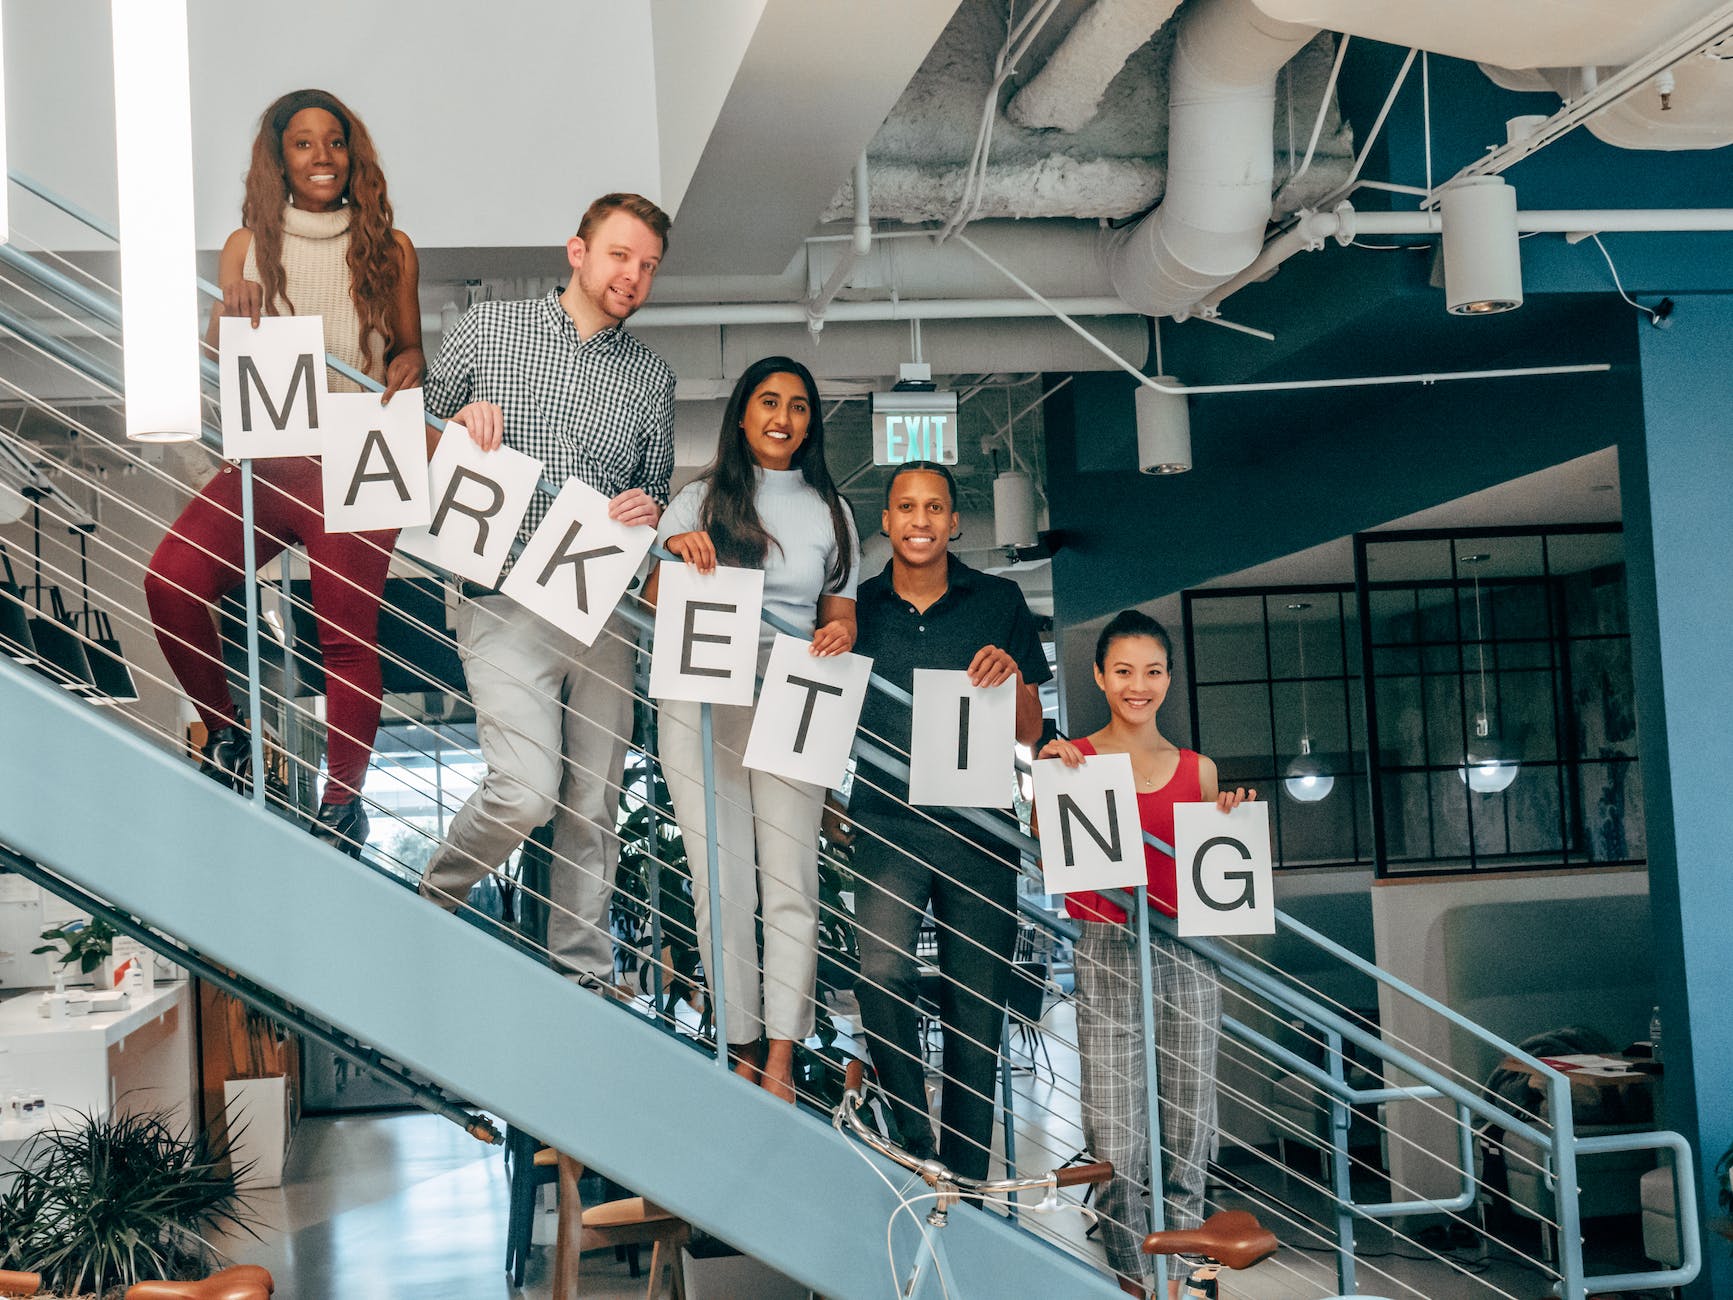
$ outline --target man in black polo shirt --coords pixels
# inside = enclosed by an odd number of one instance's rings
[[[861,970],[857,991],[875,1065],[907,1150],[924,1157],[936,1153],[926,1102],[923,1055],[917,1035],[915,939],[930,900],[937,923],[941,1021],[945,1036],[940,1157],[958,1175],[985,1178],[990,1154],[997,1058],[1016,933],[1017,869],[1004,846],[948,809],[907,807],[908,783],[863,763],[854,786],[848,815],[858,828],[853,863]],[[916,668],[966,670],[977,687],[1016,680],[1016,737],[1027,745],[1038,739],[1042,724],[1037,685],[1051,677],[1031,612],[1014,582],[975,571],[948,554],[947,544],[958,524],[953,479],[942,465],[915,461],[899,470],[888,487],[882,522],[894,555],[884,570],[858,587],[856,652],[873,658],[875,672],[908,691]],[[908,751],[911,727],[908,707],[870,690],[861,719],[862,732],[898,757]]]

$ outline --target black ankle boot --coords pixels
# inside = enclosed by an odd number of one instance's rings
[[[212,731],[202,751],[201,771],[229,788],[245,792],[250,784],[252,755],[250,734],[240,724],[231,724]]]
[[[357,797],[345,804],[321,803],[310,829],[314,836],[359,861],[368,834],[369,822],[361,799]]]

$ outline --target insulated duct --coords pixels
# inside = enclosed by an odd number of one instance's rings
[[[1027,127],[1075,132],[1092,120],[1108,87],[1132,53],[1150,39],[1178,8],[1179,0],[1099,0],[1077,20],[1040,71],[1021,88],[1006,106],[1006,116],[1014,123]]]
[[[1109,251],[1109,274],[1120,297],[1145,315],[1184,317],[1208,293],[1246,267],[1260,253],[1271,212],[1274,164],[1272,148],[1276,74],[1317,33],[1317,29],[1271,19],[1247,0],[1203,0],[1180,18],[1171,68],[1167,188],[1160,206],[1137,226],[1120,236]]]

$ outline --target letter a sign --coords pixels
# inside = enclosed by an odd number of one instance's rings
[[[322,317],[264,317],[255,330],[248,318],[222,317],[219,324],[220,398],[224,457],[228,459],[256,459],[321,454],[320,408],[326,404],[328,392]]]
[[[321,469],[325,524],[327,532],[360,532],[426,525],[430,519],[430,488],[425,451],[422,389],[401,390],[388,405],[381,405],[377,394],[336,392],[328,395]]]
[[[1225,815],[1214,803],[1188,803],[1175,805],[1175,839],[1178,913],[1178,933],[1183,937],[1271,934],[1275,931],[1269,804],[1248,801]]]
[[[1036,813],[1039,826],[1043,873],[1048,894],[1059,894],[1077,891],[1136,887],[1148,879],[1130,758],[1124,754],[1105,754],[1088,757],[1074,770],[1055,758],[1033,764]]]

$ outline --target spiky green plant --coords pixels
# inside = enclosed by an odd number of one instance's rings
[[[190,1137],[158,1112],[78,1116],[73,1123],[36,1134],[11,1164],[17,1174],[0,1200],[0,1267],[40,1271],[48,1289],[74,1295],[93,1290],[98,1295],[144,1278],[202,1277],[213,1252],[204,1232],[226,1223],[253,1233],[253,1220],[236,1185],[248,1167],[225,1172],[225,1151],[202,1134]]]

